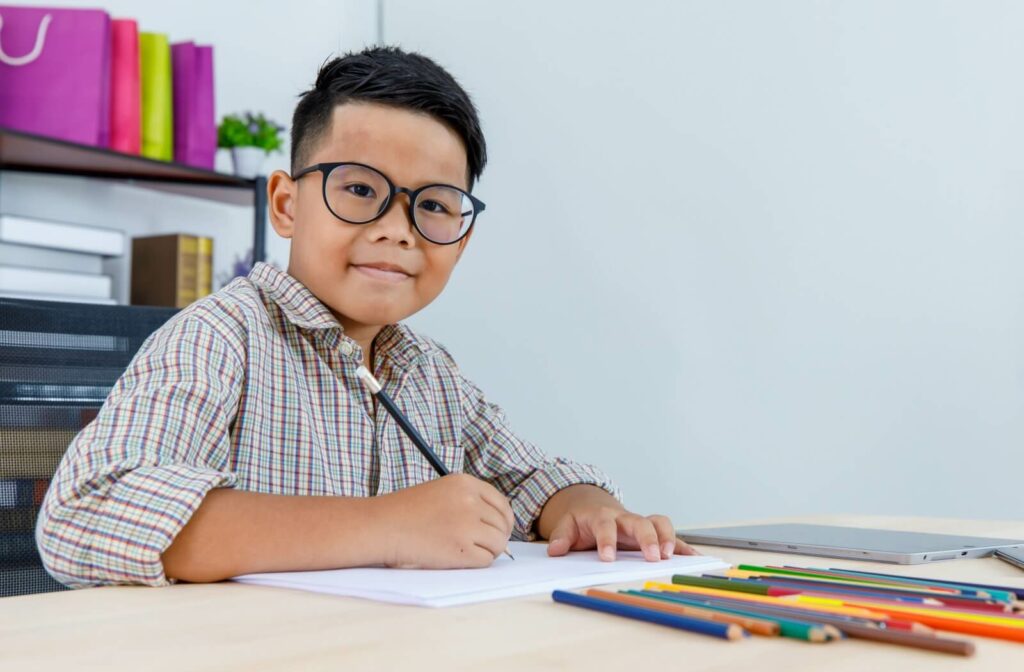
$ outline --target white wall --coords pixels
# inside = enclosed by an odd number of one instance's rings
[[[489,206],[447,293],[412,322],[449,345],[465,368],[509,413],[519,431],[549,451],[598,463],[617,478],[632,508],[670,513],[680,524],[810,512],[900,513],[1019,518],[1024,510],[1013,490],[1024,465],[1019,444],[1024,433],[1024,268],[1016,261],[1024,244],[1024,157],[1023,5],[1011,2],[862,1],[594,2],[384,0],[383,38],[434,56],[468,87],[480,107],[492,159],[477,193]],[[216,44],[217,114],[253,108],[287,122],[297,94],[312,83],[318,65],[334,52],[357,48],[377,37],[374,0],[335,2],[120,2],[102,3],[115,14],[139,17],[142,28]],[[218,270],[249,245],[249,211],[84,180],[62,180],[67,196],[54,200],[52,178],[0,175],[0,210],[157,230],[218,231]],[[286,264],[288,247],[268,227],[269,257]],[[47,2],[52,5],[94,6],[92,2]]]
[[[1024,157],[1023,4],[1011,2],[821,2],[551,2],[481,3],[468,0],[386,0],[383,39],[430,54],[453,71],[476,98],[488,138],[491,164],[476,192],[489,206],[446,295],[413,322],[450,345],[466,370],[507,410],[519,430],[548,450],[601,464],[618,479],[635,509],[670,513],[679,524],[800,513],[856,512],[1018,518],[1024,513],[1019,494],[1024,426]]]

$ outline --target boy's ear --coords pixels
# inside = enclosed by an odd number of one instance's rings
[[[283,238],[290,239],[294,232],[294,220],[298,186],[288,173],[281,170],[275,170],[268,179],[267,189],[270,220],[275,231]]]
[[[456,263],[460,260],[463,253],[467,245],[475,230],[475,227],[470,229],[470,230],[464,238],[457,243],[458,247],[456,258]]]

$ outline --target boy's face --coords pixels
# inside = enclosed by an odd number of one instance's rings
[[[304,284],[330,309],[346,331],[354,332],[401,321],[429,304],[442,291],[470,236],[452,245],[439,245],[426,240],[416,232],[408,215],[408,195],[398,192],[383,217],[367,224],[353,224],[337,219],[328,209],[322,197],[323,172],[314,172],[295,181],[279,170],[269,180],[271,221],[279,236],[292,239],[288,273]],[[335,107],[332,125],[302,166],[333,162],[356,162],[375,167],[397,186],[413,189],[429,184],[446,183],[468,190],[466,152],[460,138],[444,124],[427,115],[375,104],[351,103]]]

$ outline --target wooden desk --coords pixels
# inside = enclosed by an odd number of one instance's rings
[[[444,609],[406,607],[278,589],[226,583],[209,585],[178,585],[165,588],[115,587],[0,599],[0,659],[5,670],[71,669],[138,670],[441,670],[534,670],[549,669],[674,671],[719,670],[944,670],[1010,670],[1024,665],[1024,645],[978,637],[975,657],[964,658],[854,640],[819,645],[783,639],[752,638],[731,643],[552,603],[548,595]],[[700,546],[701,551],[729,562],[819,564],[1024,587],[1024,572],[993,558],[941,562],[932,565],[900,566]],[[979,521],[851,516],[827,516],[756,522],[806,522],[868,526],[1024,539],[1024,521]]]

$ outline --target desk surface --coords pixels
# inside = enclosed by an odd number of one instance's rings
[[[783,639],[752,638],[731,643],[553,603],[548,595],[444,609],[407,607],[279,589],[225,583],[208,585],[177,585],[165,588],[113,587],[0,599],[0,660],[6,670],[67,669],[185,670],[354,669],[534,670],[547,669],[621,670],[823,670],[907,669],[1008,670],[1024,664],[1024,645],[978,637],[975,657],[964,658],[854,640],[819,645]],[[852,516],[825,516],[756,522],[811,522],[1024,539],[1024,521],[981,521]],[[1024,572],[994,558],[906,566],[828,559],[827,565],[1024,587]],[[730,562],[820,564],[823,558],[701,546],[699,550]]]

